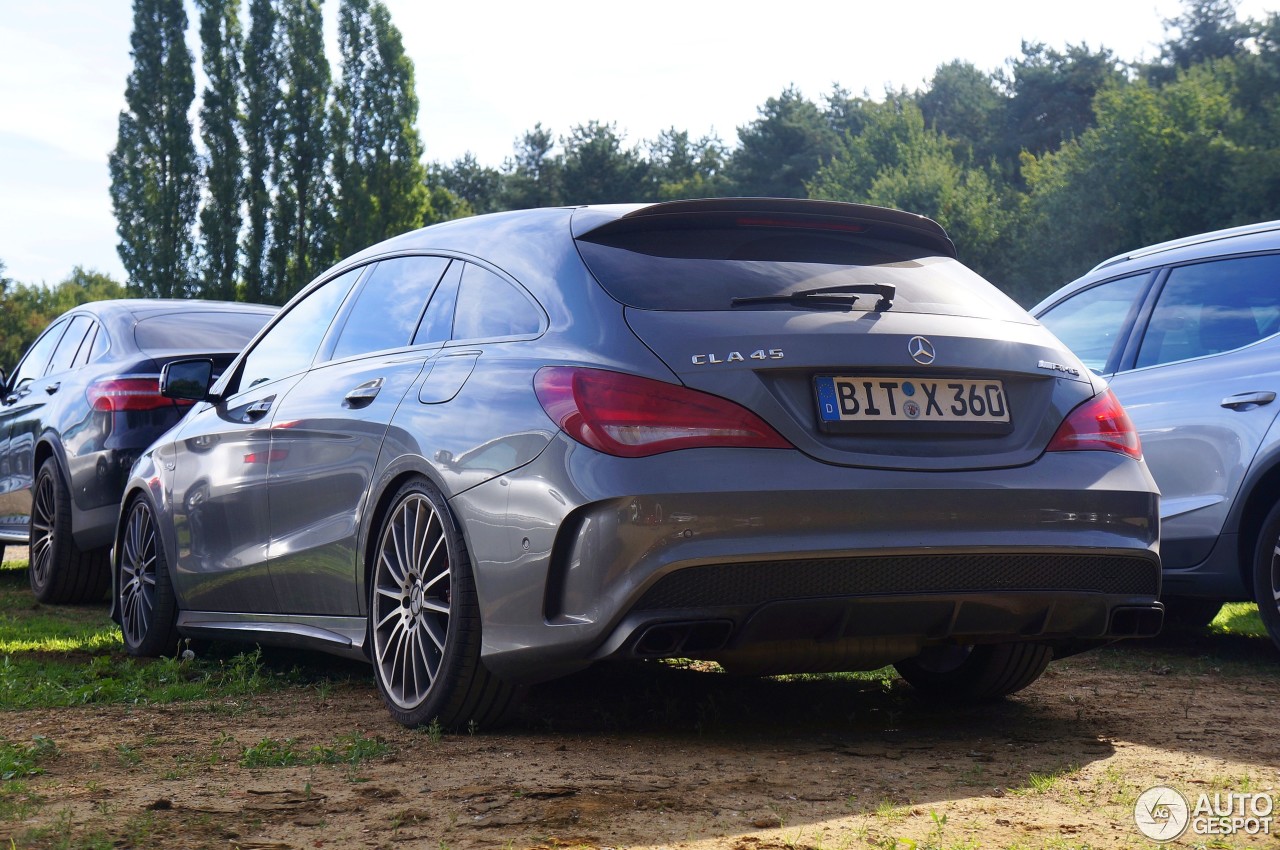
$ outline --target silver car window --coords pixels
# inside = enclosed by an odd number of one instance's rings
[[[331,359],[339,359],[381,350],[409,345],[414,335],[422,310],[449,262],[447,258],[424,256],[413,256],[389,259],[379,262],[360,289],[336,343]]]
[[[1280,255],[1261,255],[1206,262],[1172,269],[1158,299],[1141,343],[1136,363],[1137,367],[1150,366],[1234,350],[1275,333],[1280,325]]]
[[[1100,374],[1104,371],[1136,299],[1141,293],[1148,274],[1144,274],[1113,280],[1088,288],[1057,304],[1040,316],[1040,321],[1077,355],[1088,368]]]

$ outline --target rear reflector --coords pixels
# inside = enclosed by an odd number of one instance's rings
[[[1097,450],[1117,452],[1139,460],[1142,456],[1139,436],[1132,422],[1113,392],[1109,389],[1074,409],[1063,422],[1048,445],[1046,451]]]
[[[86,392],[89,401],[94,410],[107,412],[153,410],[172,407],[176,404],[189,405],[193,402],[176,402],[160,395],[157,376],[147,377],[123,377],[97,381],[89,385]]]
[[[791,448],[790,444],[757,415],[735,403],[719,397],[674,384],[606,370],[570,367],[543,367],[535,377],[535,392],[546,413],[573,439],[599,451],[619,457],[642,457],[685,448],[715,447]]]

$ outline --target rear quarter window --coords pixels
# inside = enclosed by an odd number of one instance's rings
[[[963,264],[922,247],[858,234],[740,228],[690,228],[586,235],[578,240],[579,252],[593,275],[614,299],[634,308],[653,310],[702,311],[776,308],[759,306],[733,308],[732,299],[789,294],[802,290],[854,284],[891,284],[897,289],[892,311],[990,317],[1019,322],[1031,322],[1021,307]],[[876,295],[860,296],[853,310],[870,310],[876,305]]]
[[[141,319],[135,326],[134,335],[137,346],[144,351],[183,350],[194,352],[239,352],[268,321],[272,315],[264,313],[198,311],[156,315]]]

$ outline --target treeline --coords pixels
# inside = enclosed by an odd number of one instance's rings
[[[1241,21],[1235,0],[1186,0],[1180,16],[1165,22],[1165,41],[1153,62],[1128,62],[1104,48],[1023,43],[1020,54],[992,73],[959,59],[940,66],[924,88],[858,96],[838,86],[816,100],[791,87],[766,100],[755,119],[738,128],[734,144],[672,128],[652,139],[630,142],[615,123],[592,120],[558,133],[539,124],[516,139],[512,156],[496,166],[466,155],[450,163],[422,164],[413,65],[381,0],[338,0],[339,64],[334,75],[323,51],[321,0],[249,0],[245,27],[240,0],[199,0],[200,58],[208,82],[201,94],[199,142],[188,117],[196,95],[183,0],[134,0],[133,58],[116,148],[110,156],[111,191],[130,294],[282,302],[333,261],[390,235],[449,218],[524,207],[734,195],[813,197],[892,206],[929,215],[947,227],[965,261],[1026,305],[1111,254],[1161,240],[1280,215],[1280,13]],[[9,281],[5,307],[61,303],[60,297],[16,296],[24,288]],[[87,292],[79,269],[68,283],[77,298]],[[5,334],[1,364],[11,364],[12,337]]]

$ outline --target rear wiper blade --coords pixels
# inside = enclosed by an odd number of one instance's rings
[[[850,308],[856,300],[858,294],[874,294],[880,296],[874,308],[878,312],[891,308],[896,292],[896,287],[891,284],[850,284],[799,290],[788,294],[732,298],[731,307],[755,304],[778,303],[791,303],[800,306],[826,306]]]

